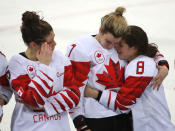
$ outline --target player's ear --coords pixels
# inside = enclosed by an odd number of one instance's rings
[[[102,28],[100,26],[99,31],[99,33],[102,33]]]
[[[32,42],[29,43],[29,47],[32,48],[34,48],[38,45],[36,43],[32,41]]]
[[[136,46],[132,46],[134,47],[130,47],[134,50],[135,55],[138,55],[138,48]]]

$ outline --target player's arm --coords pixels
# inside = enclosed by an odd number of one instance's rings
[[[5,70],[5,74],[1,75],[0,78],[0,98],[4,100],[4,104],[7,104],[9,101],[12,95],[12,91],[10,87],[8,79],[7,79],[9,71],[8,73],[7,68],[3,69]]]
[[[30,78],[28,74],[25,73],[25,71],[23,72],[20,70],[24,70],[20,63],[17,62],[12,60],[9,65],[10,78],[10,82],[13,88],[21,99],[20,102],[22,102],[27,105],[34,107],[45,108],[47,111],[48,115],[56,114],[61,112],[66,111],[74,107],[75,107],[79,100],[79,94],[80,96],[79,90],[76,86],[71,83],[73,83],[71,71],[72,66],[65,66],[65,70],[64,74],[67,82],[68,81],[72,84],[67,84],[67,86],[65,82],[65,89],[56,94],[53,90],[53,78],[56,73],[57,72],[54,72],[52,68],[41,63],[36,71],[36,75],[32,78]],[[60,103],[60,107],[59,109],[57,105]],[[49,111],[46,109],[50,108],[50,110]],[[62,85],[60,82],[60,86]],[[55,97],[51,96],[55,95]],[[52,102],[54,101],[55,103]]]
[[[85,94],[87,97],[91,97],[97,100],[101,104],[110,109],[117,112],[127,112],[133,107],[136,102],[136,99],[141,97],[141,96],[145,89],[150,83],[153,78],[153,75],[155,70],[152,67],[152,70],[149,69],[150,65],[149,67],[148,65],[146,69],[143,62],[140,63],[144,65],[137,64],[139,65],[129,65],[126,70],[126,76],[125,83],[121,86],[119,91],[117,92],[111,90],[107,90],[99,91],[93,88],[89,87],[86,89],[85,90]],[[146,73],[142,72],[143,70],[146,72],[150,72],[145,74]],[[135,72],[137,71],[142,71],[140,72]]]
[[[12,95],[12,92],[9,86],[9,84],[7,80],[6,75],[4,75],[0,77],[0,122],[1,122],[3,114],[3,106],[7,104],[9,101]]]
[[[7,104],[12,95],[12,93],[9,87],[9,83],[7,79],[7,61],[4,54],[3,55],[1,51],[0,53],[0,62],[1,60],[0,67],[0,121],[1,121],[3,114],[3,105]]]
[[[155,57],[154,58],[155,61],[157,65],[158,70],[158,74],[153,78],[153,89],[157,89],[158,90],[159,89],[161,84],[162,84],[163,80],[165,79],[168,74],[169,70],[169,63],[168,62],[160,52],[157,52]]]
[[[78,105],[80,98],[80,91],[78,87],[75,83],[75,79],[74,78],[72,68],[72,66],[69,62],[69,65],[66,65],[64,69],[64,75],[63,90],[60,91],[56,93],[53,93],[52,96],[49,97],[45,103],[44,107],[46,112],[48,113],[46,114],[50,116],[61,113],[76,107]]]
[[[70,111],[70,115],[73,121],[74,125],[78,131],[85,131],[89,129],[89,128],[86,123],[84,115],[84,108],[83,104],[84,94],[84,89],[87,82],[89,71],[90,73],[90,59],[86,52],[77,45],[78,44],[73,43],[72,45],[68,46],[67,52],[66,54],[71,61],[73,69],[73,72],[76,84],[79,88],[81,93],[80,100],[78,106]]]

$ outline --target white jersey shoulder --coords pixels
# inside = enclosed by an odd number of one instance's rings
[[[90,56],[94,48],[96,48],[96,46],[99,46],[96,40],[93,36],[89,35],[85,35],[87,36],[83,36],[79,38],[74,41],[68,46],[67,53],[66,55],[69,57],[71,58],[69,59],[73,59],[81,61],[90,61],[91,57],[90,59]]]
[[[62,65],[66,66],[71,64],[70,61],[67,56],[66,56],[61,52],[58,50],[57,50],[53,52],[52,60],[55,60],[57,65]]]
[[[9,67],[8,65],[8,70],[10,71],[10,75],[11,75],[13,71],[15,75],[17,77],[18,75],[22,75],[26,74],[27,70],[27,67],[34,66],[32,65],[36,62],[30,60],[19,54],[16,54],[12,56],[8,63]],[[14,79],[13,77],[12,79]]]
[[[142,56],[139,56],[133,60],[127,65],[125,73],[125,78],[127,78],[129,76],[152,76],[156,73],[154,72],[158,70],[156,68],[156,64],[154,60],[155,59],[146,56],[140,55]]]

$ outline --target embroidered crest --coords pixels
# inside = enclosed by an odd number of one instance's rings
[[[31,79],[35,76],[36,72],[35,67],[32,65],[28,65],[27,67],[27,71]]]
[[[95,61],[99,64],[103,63],[105,59],[105,58],[102,52],[100,51],[96,51],[94,55],[95,59]]]

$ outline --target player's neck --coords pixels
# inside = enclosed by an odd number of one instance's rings
[[[139,56],[140,55],[134,55],[127,60],[129,62],[130,62]]]
[[[33,61],[37,61],[36,54],[36,53],[29,48],[25,51],[25,53],[28,58],[29,59]]]
[[[95,38],[102,47],[104,48],[105,47],[101,44],[100,35],[101,34],[97,34],[95,37]]]

